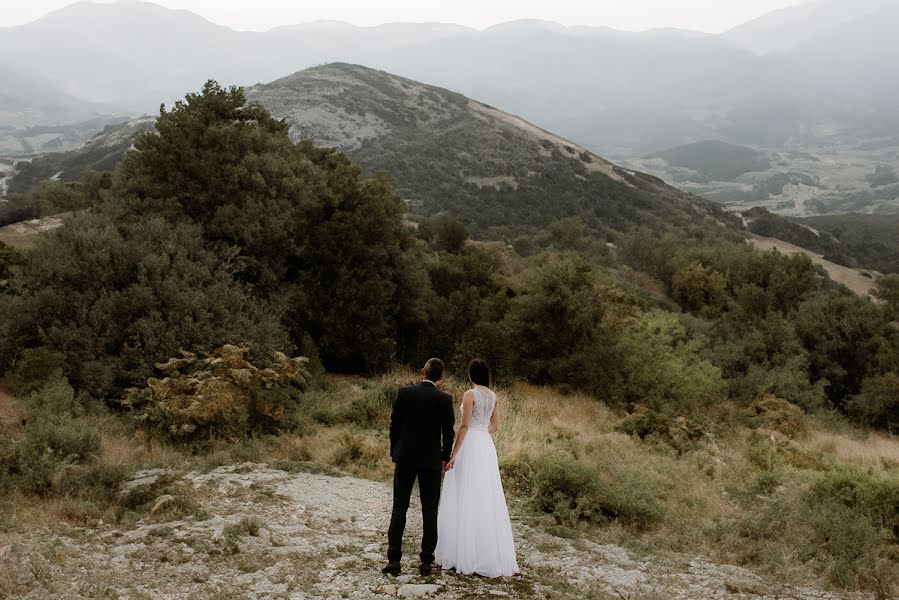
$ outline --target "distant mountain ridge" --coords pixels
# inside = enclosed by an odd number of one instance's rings
[[[739,46],[748,48],[759,53],[770,53],[785,52],[803,44],[814,37],[860,18],[866,17],[884,8],[899,6],[897,0],[819,0],[815,2],[803,2],[793,6],[774,11],[725,32],[722,37]]]
[[[338,61],[364,64],[434,85],[446,87],[520,115],[608,156],[631,157],[704,139],[718,139],[742,145],[778,146],[829,141],[836,135],[851,140],[856,131],[875,131],[880,123],[890,123],[886,133],[899,135],[887,69],[897,57],[889,28],[899,28],[899,17],[884,11],[876,22],[864,21],[871,8],[899,0],[863,0],[851,3],[822,0],[753,23],[722,36],[667,30],[630,33],[599,27],[567,27],[550,22],[516,21],[482,30],[436,23],[357,27],[330,21],[282,27],[263,33],[234,31],[184,11],[171,11],[151,3],[76,4],[25,26],[0,29],[0,56],[13,57],[23,72],[44,74],[61,93],[88,101],[110,103],[137,113],[152,111],[161,100],[171,102],[212,76],[223,83],[246,85],[277,79],[303,68]],[[752,50],[754,31],[791,39],[790,52],[757,56]],[[859,25],[852,43],[838,43],[831,14]],[[873,69],[858,69],[872,59],[872,42],[883,39],[882,52]],[[838,58],[838,77],[827,69]]]

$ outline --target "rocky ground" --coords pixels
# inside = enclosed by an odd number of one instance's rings
[[[0,541],[0,576],[16,579],[16,585],[6,582],[9,598],[168,598],[191,599],[216,598],[403,598],[426,597],[457,599],[478,597],[620,599],[815,599],[860,598],[864,596],[772,586],[745,569],[686,558],[637,558],[621,547],[552,536],[536,521],[513,518],[522,576],[495,580],[444,573],[426,578],[417,576],[415,544],[419,540],[421,521],[413,506],[409,521],[404,575],[395,579],[382,576],[390,498],[389,485],[379,482],[306,473],[292,473],[250,463],[183,475],[181,482],[198,504],[189,517],[173,520],[160,517],[174,498],[165,495],[156,499],[155,513],[128,527],[101,523],[56,533],[57,529],[2,534]],[[145,472],[127,486],[131,491],[151,487],[162,471]]]

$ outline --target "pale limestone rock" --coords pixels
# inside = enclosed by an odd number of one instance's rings
[[[433,584],[405,584],[400,586],[397,592],[398,597],[403,598],[419,598],[429,596],[434,594],[440,590],[440,586]]]

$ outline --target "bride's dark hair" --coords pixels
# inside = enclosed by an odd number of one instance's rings
[[[469,377],[474,384],[489,387],[490,381],[490,375],[489,368],[486,362],[480,358],[476,358],[469,363],[468,370]]]

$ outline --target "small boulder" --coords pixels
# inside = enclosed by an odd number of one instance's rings
[[[397,592],[398,597],[405,598],[417,598],[426,597],[435,594],[440,590],[440,586],[433,584],[405,584],[400,586]]]

